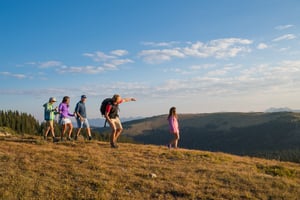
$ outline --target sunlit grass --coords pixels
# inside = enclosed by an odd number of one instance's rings
[[[179,149],[168,149],[163,146],[139,145],[121,143],[119,149],[111,149],[109,143],[96,141],[88,142],[83,141],[75,142],[64,142],[56,144],[41,141],[34,143],[15,142],[2,140],[0,144],[0,199],[297,199],[300,195],[300,164],[273,161],[246,157],[240,157],[227,154]]]

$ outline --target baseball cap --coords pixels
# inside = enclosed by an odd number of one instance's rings
[[[56,98],[52,97],[50,97],[49,100],[49,102],[56,102]]]
[[[81,98],[87,98],[86,95],[82,95]]]

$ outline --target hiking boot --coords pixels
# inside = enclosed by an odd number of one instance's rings
[[[75,135],[74,140],[77,141],[78,137],[79,136]]]
[[[54,137],[53,138],[53,143],[55,143],[59,141],[59,139]]]
[[[72,138],[71,137],[67,137],[68,142],[69,141],[72,141]]]
[[[173,147],[171,146],[173,145],[169,144],[166,146],[170,149]]]
[[[92,137],[90,136],[89,135],[88,140],[92,140]]]
[[[114,144],[116,143],[111,143],[111,148],[118,148],[118,145]]]
[[[44,140],[48,141],[47,140],[47,136],[44,135]]]

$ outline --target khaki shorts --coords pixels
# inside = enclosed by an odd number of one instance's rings
[[[54,124],[53,121],[54,120],[46,120],[46,126],[50,126],[51,128],[55,125],[52,124]]]
[[[112,118],[110,119],[114,127],[111,128],[118,129],[123,129],[120,119],[117,117],[116,118]]]

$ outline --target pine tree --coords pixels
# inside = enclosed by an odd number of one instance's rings
[[[6,127],[11,128],[11,129],[16,131],[19,134],[28,134],[37,135],[40,131],[40,125],[38,121],[32,115],[24,113],[20,113],[19,111],[14,111],[8,110],[10,111],[0,111],[0,126],[2,127]]]

